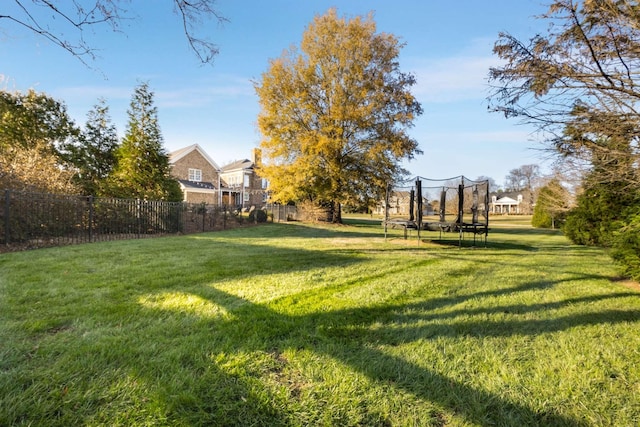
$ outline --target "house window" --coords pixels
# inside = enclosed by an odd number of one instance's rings
[[[250,194],[248,192],[244,192],[243,199],[244,197],[244,202],[249,202],[250,200]]]
[[[195,169],[189,168],[188,173],[188,180],[191,181],[198,182],[202,181],[202,171],[199,169]]]
[[[250,179],[249,175],[244,175],[244,180],[243,184],[245,188],[250,187]]]

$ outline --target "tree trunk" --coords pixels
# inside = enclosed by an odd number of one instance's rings
[[[334,223],[340,224],[342,223],[341,212],[341,204],[337,202],[333,201],[332,201],[330,206],[330,210],[331,222]]]

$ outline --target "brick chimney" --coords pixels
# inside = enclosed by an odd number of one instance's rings
[[[261,166],[261,149],[259,148],[254,148],[252,151],[252,156],[251,160],[253,163],[255,168]]]

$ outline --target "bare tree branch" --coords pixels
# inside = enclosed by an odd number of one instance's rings
[[[111,31],[120,32],[120,22],[131,19],[128,15],[129,11],[122,5],[126,0],[76,0],[58,3],[51,0],[13,0],[19,12],[0,14],[0,21],[6,20],[44,38],[67,51],[89,67],[89,62],[95,60],[97,48],[86,41],[84,35],[89,29],[102,30],[105,26]],[[202,64],[212,63],[219,50],[216,44],[198,35],[198,30],[210,20],[214,20],[218,25],[228,21],[215,8],[215,0],[172,0],[176,11],[181,21],[184,34],[189,46]]]
[[[640,189],[640,93],[637,89],[640,79],[640,7],[637,1],[617,0],[578,1],[574,0],[554,0],[544,18],[553,22],[546,34],[534,36],[527,44],[506,33],[500,34],[493,52],[505,61],[505,65],[490,69],[489,77],[493,92],[489,98],[489,110],[503,113],[507,117],[514,117],[537,128],[557,154],[565,159],[576,159],[572,163],[599,170],[598,176],[605,180],[619,180],[622,176],[628,185]]]

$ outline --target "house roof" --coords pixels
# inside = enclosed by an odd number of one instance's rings
[[[515,204],[519,203],[514,199],[510,197],[502,197],[498,199],[497,198],[495,204]]]
[[[495,192],[491,192],[490,195],[492,196],[496,196],[496,199],[499,200],[505,197],[508,197],[515,200],[519,195],[523,197],[525,197],[529,192],[529,190],[525,189],[524,189],[520,191],[513,191]]]
[[[179,183],[182,185],[184,189],[189,190],[215,190],[216,188],[214,184],[210,182],[198,182],[179,179]]]
[[[207,161],[216,171],[220,171],[221,169],[213,159],[197,144],[192,145],[188,146],[169,153],[169,160],[170,164],[173,164],[192,152],[196,151],[202,155]]]
[[[247,159],[243,159],[241,160],[237,160],[229,164],[225,165],[221,168],[221,172],[230,172],[239,170],[250,169],[254,167],[254,163],[251,160]]]

